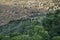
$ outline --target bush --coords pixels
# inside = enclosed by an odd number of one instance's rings
[[[60,10],[57,10],[53,13],[48,13],[46,17],[45,17],[43,21],[43,25],[46,31],[47,30],[49,32],[50,38],[51,39],[53,38],[51,37],[58,36],[60,35],[60,30],[59,32],[60,28]]]

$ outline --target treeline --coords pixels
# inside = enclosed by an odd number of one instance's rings
[[[0,40],[60,40],[60,10],[56,10],[56,11],[52,13],[53,12],[46,13],[48,14],[44,17],[39,17],[41,16],[36,17],[36,19],[23,19],[15,21],[11,21],[9,24],[2,26],[1,25],[0,32]]]

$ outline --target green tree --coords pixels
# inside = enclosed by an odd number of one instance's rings
[[[11,40],[10,36],[6,36],[8,35],[4,36],[1,40]]]
[[[51,39],[53,40],[60,40],[60,36],[56,36]]]
[[[20,35],[12,37],[12,40],[32,40],[30,36],[29,38],[29,35]]]
[[[50,38],[51,40],[53,36],[59,36],[60,34],[60,30],[59,32],[60,28],[60,10],[57,10],[53,13],[51,13],[51,12],[47,14],[47,15],[43,20],[43,25],[46,31],[47,30],[49,32]]]

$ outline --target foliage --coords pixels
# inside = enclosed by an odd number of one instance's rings
[[[60,28],[60,10],[57,10],[53,13],[51,13],[51,12],[47,14],[46,18],[44,18],[43,23],[43,25],[46,31],[47,30],[49,32],[50,38],[51,39],[53,38],[51,37],[58,36],[60,35],[60,30],[59,32]]]
[[[5,30],[5,31],[9,31],[9,33],[6,33],[5,35],[3,31],[2,34],[4,34],[3,37],[1,37],[1,40],[48,40],[49,37],[49,35],[48,35],[48,31],[45,31],[43,26],[40,26],[39,22],[38,22],[38,20],[30,20],[30,19],[29,20],[27,19],[27,21],[25,20],[22,21],[20,20],[20,22],[17,21],[17,22],[16,21],[12,23],[10,21],[9,26],[8,25],[5,25],[6,27],[5,29],[7,28],[11,30]],[[12,31],[12,28],[14,28],[14,26],[16,26],[16,29],[14,31]],[[18,24],[19,26],[16,26]],[[10,26],[12,26],[10,27]],[[16,23],[17,23],[17,24]],[[13,24],[13,25],[12,24]],[[16,25],[15,24],[16,24]],[[12,28],[11,27],[12,27]],[[12,32],[11,32],[12,31]]]
[[[52,38],[54,39],[52,40],[60,40],[60,36],[56,36]]]
[[[9,22],[9,24],[2,26],[1,25],[0,32],[0,40],[60,40],[60,30],[59,32],[60,28],[60,10],[57,10],[53,13],[49,12],[46,16],[47,17],[42,18],[44,17],[41,18],[43,19],[42,22],[40,18],[39,20],[40,17],[36,19],[28,19],[30,18],[26,19],[17,20],[15,21],[16,20]]]

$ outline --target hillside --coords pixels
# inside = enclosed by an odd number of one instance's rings
[[[30,0],[0,0],[0,25],[4,25],[8,23],[9,21],[13,20],[17,20],[24,17],[24,18],[28,17],[32,15],[37,15],[35,14],[39,15],[43,13],[47,13],[49,11],[53,10],[60,9],[60,7],[56,6],[55,7],[55,2],[54,2],[51,0],[32,0],[34,1]]]
[[[60,40],[60,0],[0,0],[0,40]]]

